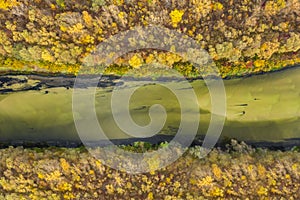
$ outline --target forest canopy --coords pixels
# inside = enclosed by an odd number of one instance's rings
[[[300,12],[300,2],[296,0],[281,0],[255,1],[241,0],[235,1],[201,0],[180,1],[154,0],[143,1],[131,0],[89,0],[85,1],[73,0],[32,0],[5,0],[0,2],[0,71],[40,72],[77,74],[83,59],[95,49],[97,45],[111,36],[123,31],[131,29],[136,26],[147,26],[153,24],[175,30],[192,38],[198,42],[200,47],[206,50],[214,60],[223,78],[232,76],[272,71],[300,63],[300,36],[299,32]],[[177,69],[186,76],[197,76],[193,68],[177,55],[172,53],[153,50],[149,52],[132,52],[116,60],[109,73],[122,74],[125,66],[129,68],[136,68],[145,63],[158,62],[170,67]]]

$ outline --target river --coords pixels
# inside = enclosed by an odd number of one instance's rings
[[[300,66],[276,72],[242,78],[237,78],[224,81],[226,93],[226,102],[227,106],[226,119],[222,133],[221,138],[232,138],[252,142],[279,142],[298,141],[300,134]],[[57,141],[76,142],[80,141],[74,124],[72,109],[72,97],[73,89],[64,87],[53,87],[39,90],[34,90],[6,93],[0,95],[0,142],[8,142],[15,143],[24,141],[37,142]],[[168,117],[165,125],[159,134],[171,136],[176,134],[180,121],[180,108],[175,96],[169,90],[159,85],[148,84],[138,89],[131,98],[130,107],[131,116],[136,123],[142,126],[149,123],[148,109],[153,103],[163,105],[167,112]],[[95,105],[99,122],[109,139],[127,139],[131,137],[119,129],[113,119],[109,102],[113,87],[96,88]],[[211,117],[211,106],[209,92],[203,80],[196,80],[190,83],[196,92],[200,109],[200,122],[198,132],[200,136],[205,134]],[[84,90],[94,91],[92,87]],[[75,113],[75,116],[80,117],[80,113]]]

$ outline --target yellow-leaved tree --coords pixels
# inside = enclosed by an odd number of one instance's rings
[[[13,6],[17,6],[19,4],[17,0],[1,0],[0,3],[0,9],[8,10],[9,9],[13,7]]]

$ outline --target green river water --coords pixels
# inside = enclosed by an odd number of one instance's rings
[[[300,138],[300,67],[296,67],[278,72],[242,78],[233,79],[224,81],[226,93],[227,111],[225,124],[221,136],[247,141],[264,141],[277,142],[293,138]],[[44,89],[9,93],[0,95],[0,141],[12,141],[16,140],[37,141],[61,140],[64,141],[80,141],[75,128],[72,111],[72,95],[73,89],[67,89],[62,87]],[[130,109],[131,116],[136,123],[140,125],[147,125],[150,121],[148,114],[148,108],[154,104],[160,104],[164,106],[167,112],[168,116],[166,123],[160,134],[175,135],[180,122],[180,110],[178,102],[175,96],[167,89],[159,85],[145,85],[137,90],[131,98]],[[112,116],[109,102],[112,88],[107,87],[105,88],[97,88],[96,93],[96,109],[99,122],[109,139],[124,139],[132,137],[120,130],[114,121]],[[203,80],[196,80],[191,83],[196,92],[200,108],[200,121],[198,135],[205,135],[211,116],[210,112],[211,108],[209,92],[205,85]],[[92,92],[93,88],[83,89]],[[74,114],[80,118],[80,113]],[[193,121],[193,114],[189,116]],[[47,95],[44,90],[48,91]]]

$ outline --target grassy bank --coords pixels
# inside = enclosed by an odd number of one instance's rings
[[[199,159],[200,147],[192,147],[179,159],[168,167],[148,173],[132,175],[109,168],[93,157],[83,148],[69,149],[63,148],[23,149],[23,147],[0,149],[0,172],[1,176],[0,183],[0,199],[121,199],[236,199],[263,199],[280,198],[299,199],[299,192],[300,154],[296,150],[283,152],[252,148],[243,143],[232,141],[225,150],[215,149],[205,158]],[[167,143],[155,146],[143,143],[137,143],[131,146],[122,146],[129,151],[141,152],[154,150],[159,147],[163,148]]]

